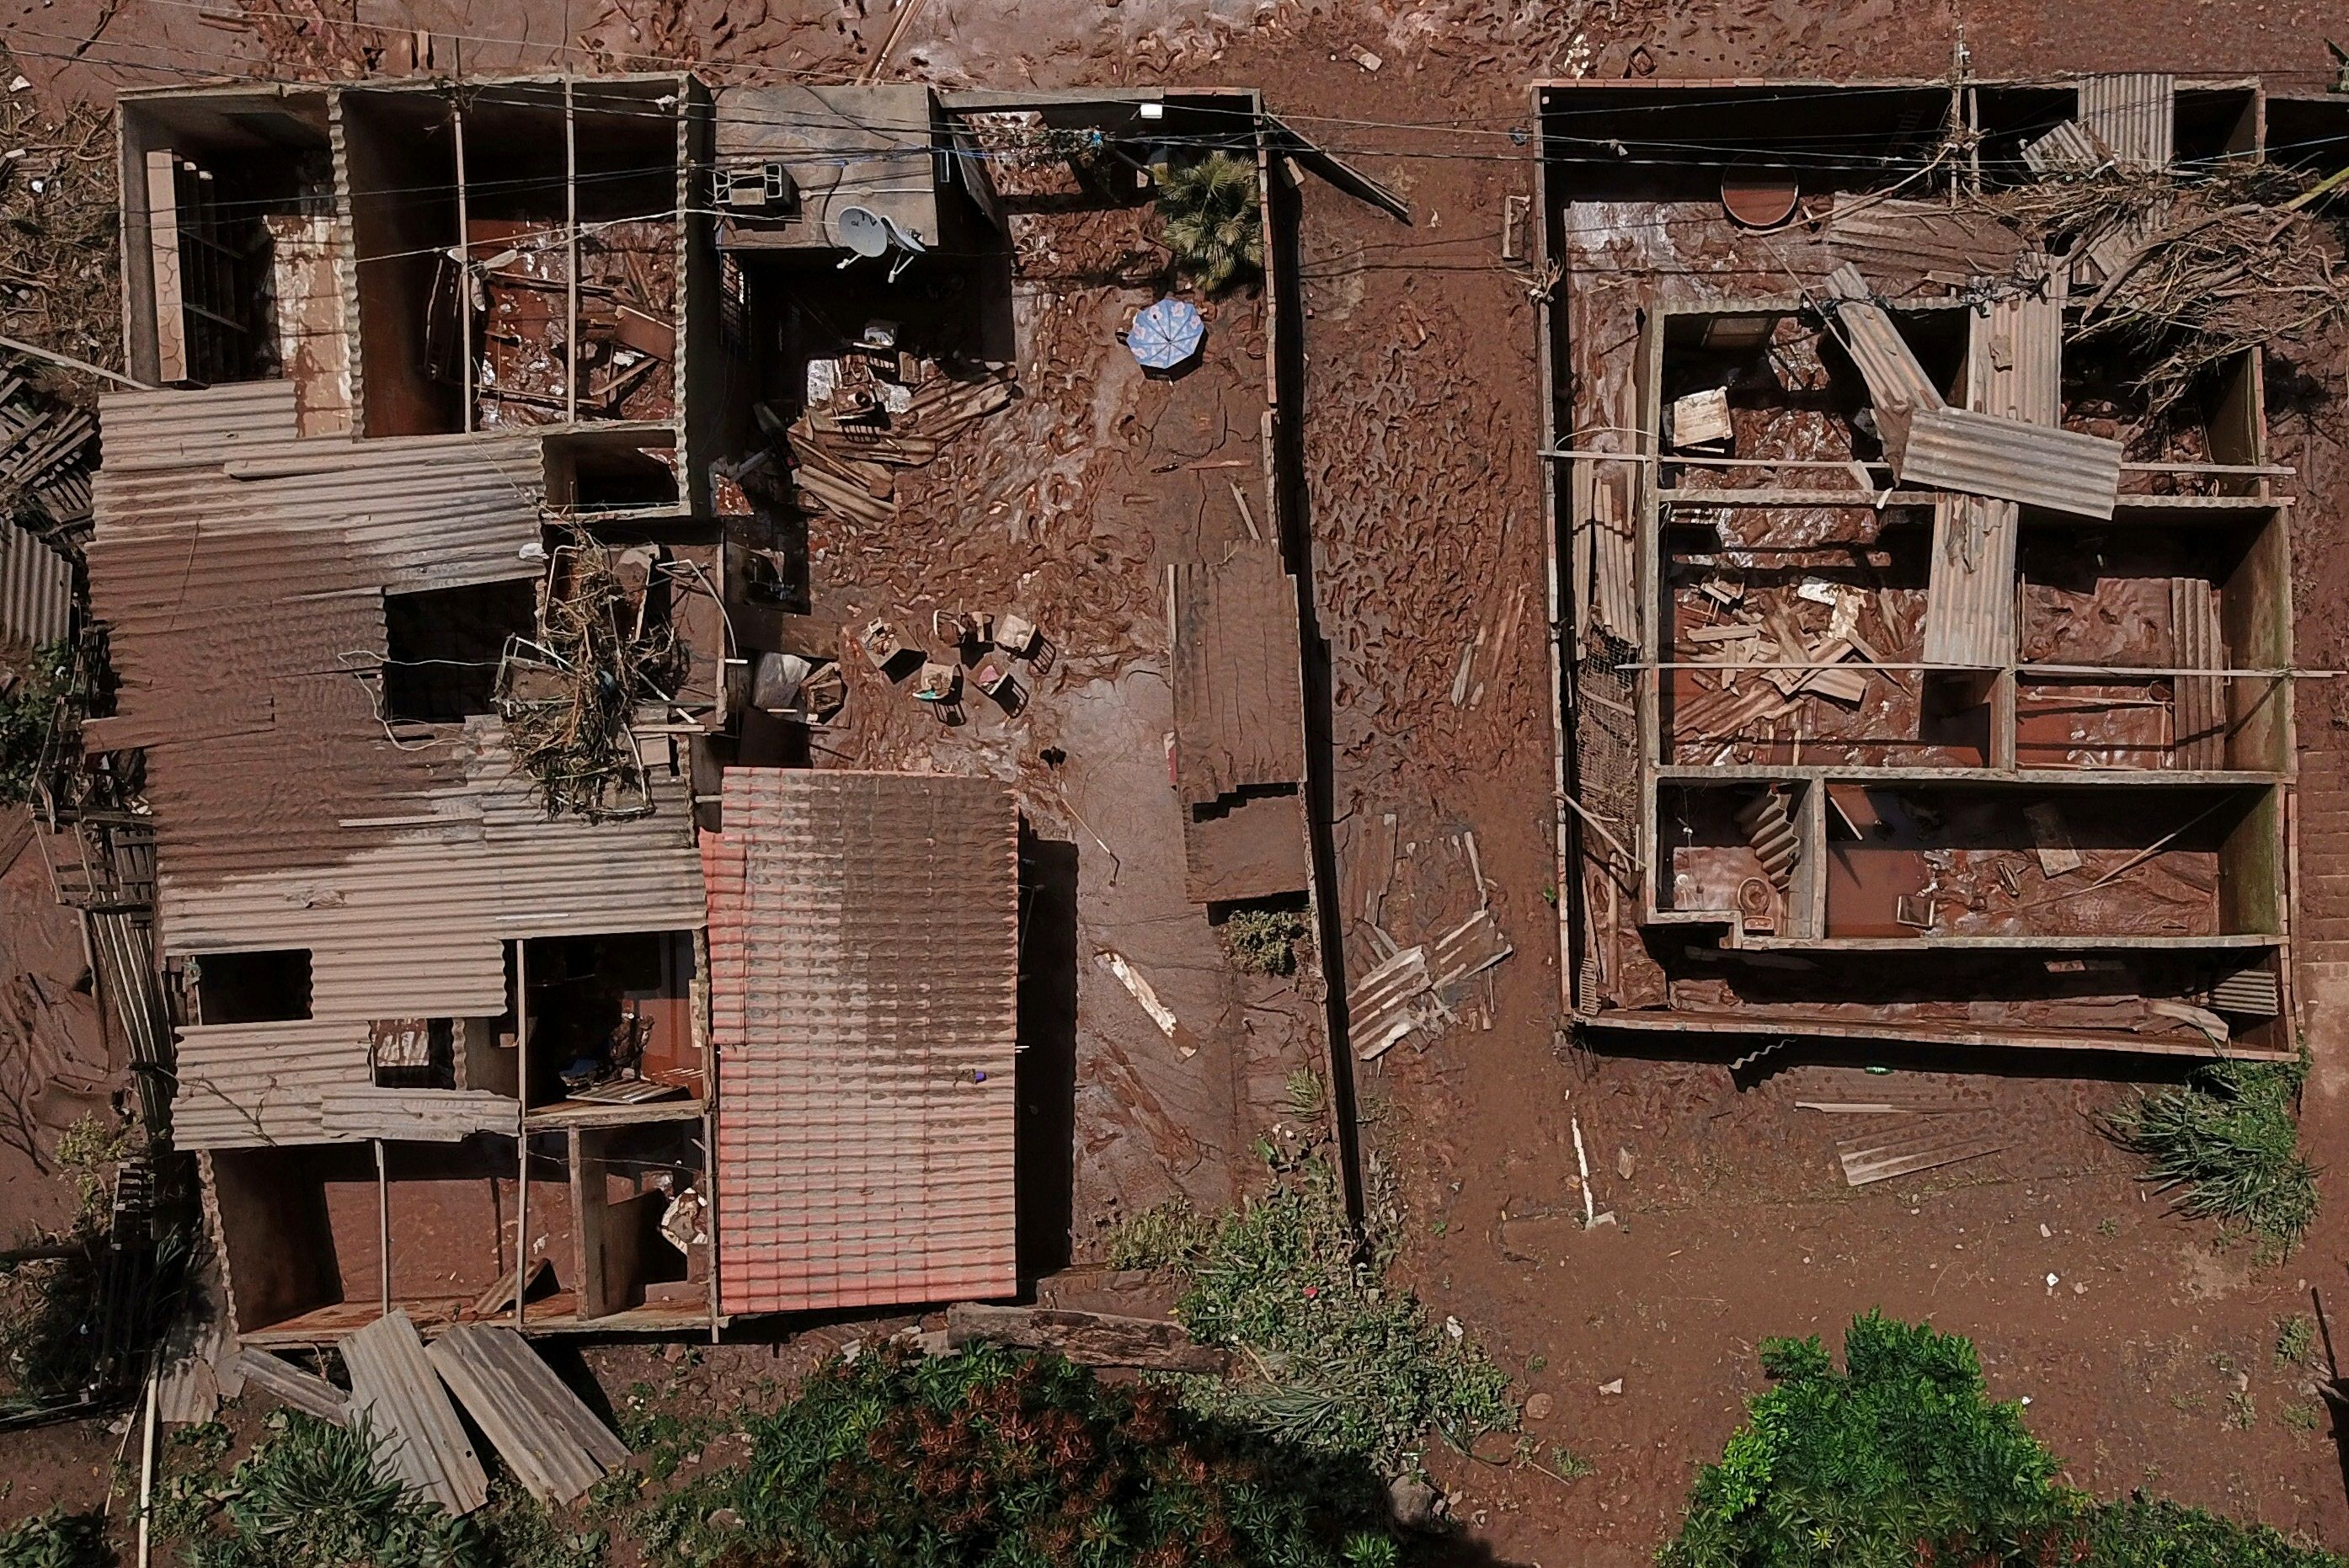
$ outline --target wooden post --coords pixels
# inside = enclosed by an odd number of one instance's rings
[[[515,939],[515,1011],[517,1029],[517,1150],[518,1180],[513,1317],[518,1329],[526,1320],[525,1298],[529,1281],[528,1198],[529,1171],[529,1013],[527,996],[526,938]]]
[[[460,99],[452,97],[451,105],[459,231],[457,253],[460,259],[458,284],[460,335],[460,352],[462,364],[462,431],[471,434],[475,420],[475,368],[471,355],[473,321],[465,125]]]
[[[378,1186],[378,1229],[380,1290],[380,1315],[388,1316],[392,1308],[391,1262],[389,1248],[389,1235],[388,1165],[383,1140],[379,1138],[372,1140]]]
[[[566,365],[566,423],[578,423],[577,397],[579,377],[578,313],[580,253],[580,235],[577,204],[577,177],[574,86],[568,77],[564,83],[565,140],[567,245],[565,356]]]

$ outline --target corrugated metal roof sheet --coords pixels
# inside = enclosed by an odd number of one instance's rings
[[[703,839],[709,891],[713,1033],[719,1053],[715,1199],[720,1309],[730,1314],[820,1309],[1008,1295],[1016,1288],[1014,1154],[1018,883],[1017,812],[1009,790],[990,779],[818,770],[729,769],[723,782],[724,831]]]
[[[297,947],[312,952],[312,1017],[300,1022],[189,1027],[180,1043],[174,1134],[186,1148],[335,1138],[326,1096],[372,1087],[368,1023],[375,1018],[492,1015],[506,1008],[503,943],[528,936],[697,928],[705,912],[686,779],[657,768],[654,815],[627,822],[545,821],[488,717],[393,738],[378,717],[371,676],[385,651],[385,593],[535,577],[542,461],[535,436],[295,439],[294,388],[270,382],[109,398],[89,565],[94,610],[109,625],[120,688],[117,717],[95,722],[95,745],[147,748],[148,798],[155,810],[160,923],[167,954]]]
[[[1835,317],[1850,354],[1868,387],[1872,405],[1881,413],[1942,407],[1944,400],[1887,311],[1871,301],[1868,288],[1858,269],[1847,262],[1837,268],[1828,280],[1837,296]]]
[[[1915,285],[1934,276],[1953,281],[2006,273],[2023,245],[2020,234],[1982,215],[1954,211],[1940,202],[1839,193],[1828,227],[1828,244],[1838,258],[1858,265],[1868,277],[1893,293],[1911,293]]]
[[[2112,161],[2075,120],[2064,120],[2041,137],[2022,147],[2023,160],[2033,172],[2043,175],[2095,173]]]
[[[67,558],[13,521],[0,520],[0,646],[23,652],[61,640],[69,634],[72,607],[72,565]]]
[[[2097,519],[2110,519],[2117,492],[2121,448],[2117,441],[1954,408],[1922,409],[1915,415],[1896,470],[1901,483],[1959,490]]]
[[[2175,77],[2162,73],[2091,75],[2081,78],[2078,88],[2078,118],[2084,129],[2107,150],[2119,168],[2156,171],[2168,168],[2173,159],[2175,111]]]
[[[2067,271],[2049,258],[2035,253],[2023,261],[2032,276],[2046,281],[2044,295],[2016,293],[2002,296],[1973,313],[1970,323],[1968,406],[1976,412],[2051,427],[2060,424],[2063,316]]]
[[[1925,622],[1924,657],[1927,663],[1991,669],[2002,668],[2013,659],[2015,644],[2016,564],[2020,509],[2013,502],[1967,495],[1943,496],[1936,507]]]

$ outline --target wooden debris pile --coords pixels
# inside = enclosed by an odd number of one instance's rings
[[[617,552],[581,536],[554,551],[540,594],[539,637],[510,644],[499,675],[498,701],[513,761],[536,779],[542,805],[550,818],[569,815],[596,821],[647,816],[654,808],[633,722],[640,705],[671,700],[686,663],[686,651],[666,615],[655,612],[657,553],[649,546]]]
[[[900,352],[860,347],[839,359],[812,362],[806,408],[787,423],[766,404],[758,408],[761,427],[783,455],[797,503],[804,510],[868,527],[885,523],[897,514],[896,471],[928,466],[959,433],[1011,403],[1019,392],[1008,371],[993,367],[970,379],[945,374],[934,364]],[[748,486],[774,478],[771,454],[760,454],[735,475]]]
[[[122,348],[116,151],[111,110],[88,103],[75,104],[59,117],[47,114],[29,88],[0,93],[0,334],[100,365],[118,363]],[[44,367],[39,387],[78,406],[93,407],[103,384],[94,377]],[[0,82],[16,79],[16,61],[0,48]]]
[[[2313,214],[2336,184],[2274,165],[2224,166],[2199,179],[2107,168],[2091,176],[2053,179],[1979,198],[1982,206],[2071,260],[2082,337],[2110,336],[2154,356],[2137,381],[2157,414],[2185,395],[2201,371],[2255,346],[2307,340],[2333,322],[2349,319],[2349,276],[2339,231]]]

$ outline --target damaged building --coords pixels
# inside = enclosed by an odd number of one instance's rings
[[[1030,796],[1009,769],[946,750],[982,711],[999,732],[1048,681],[1060,650],[1031,601],[943,604],[826,583],[854,566],[949,549],[973,467],[956,441],[1018,404],[1033,303],[1013,298],[1019,211],[1071,211],[1068,192],[999,191],[996,174],[1082,176],[1079,196],[1130,225],[1149,210],[1149,143],[1230,145],[1268,180],[1279,143],[1255,95],[937,95],[924,88],[721,88],[665,76],[174,89],[124,96],[121,148],[129,366],[159,389],[109,396],[88,575],[116,682],[84,740],[131,779],[152,835],[155,939],[172,1041],[171,1137],[200,1156],[233,1333],[251,1350],[335,1343],[402,1313],[427,1337],[488,1322],[536,1333],[712,1331],[736,1317],[1009,1297],[1027,1274],[1022,1184],[1055,1159],[1019,1141],[1030,995],[1073,1013],[1077,937],[1031,930]],[[1188,383],[1198,417],[1247,438],[1211,479],[1230,516],[1139,582],[1167,641],[1143,769],[1165,781],[1148,823],[1181,844],[1185,952],[1216,953],[1209,913],[1268,900],[1310,913],[1313,879],[1297,582],[1276,463],[1288,449],[1273,304],[1220,350],[1246,373]],[[1268,1046],[1233,1082],[1234,1138],[1281,1093],[1294,1063]],[[1142,978],[1151,954],[1122,968],[1145,1030],[1192,1039]],[[1270,1039],[1329,1060],[1319,991]],[[1061,353],[1131,354],[1106,327],[1031,367],[1061,384]],[[1049,429],[1051,462],[1089,451],[1081,432]],[[1168,996],[1195,1019],[1189,978],[1159,967]],[[1061,806],[1091,755],[1041,786]],[[1042,528],[1068,488],[1031,488]]]
[[[2268,1057],[2292,1054],[2292,468],[2266,441],[2267,364],[2255,342],[2185,353],[2158,335],[2109,330],[2131,276],[2196,214],[2155,194],[2127,212],[2091,212],[2077,195],[2095,176],[2300,161],[2344,127],[2339,101],[2279,97],[2252,81],[2133,76],[2025,84],[1561,83],[1538,88],[1546,244],[1560,281],[1546,314],[1556,551],[1566,980],[1575,1017],[1599,1031],[1717,1034],[1733,1053],[1795,1037]],[[1664,142],[1723,149],[1719,157],[1646,157]]]
[[[119,686],[85,738],[90,751],[138,755],[154,827],[157,925],[177,1032],[173,1139],[201,1155],[234,1330],[249,1346],[329,1342],[400,1309],[423,1330],[480,1319],[540,1331],[705,1329],[742,1314],[1008,1295],[1014,1286],[1012,1188],[1018,809],[992,780],[787,769],[769,716],[752,706],[767,541],[710,503],[749,366],[740,290],[702,187],[719,118],[698,80],[664,77],[171,91],[125,99],[122,145],[129,363],[165,389],[109,397],[88,570]]]

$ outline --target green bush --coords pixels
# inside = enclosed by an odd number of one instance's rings
[[[1396,1561],[1374,1484],[1364,1475],[1352,1482],[1196,1420],[1161,1386],[1111,1387],[1056,1356],[1021,1358],[988,1347],[926,1360],[894,1348],[820,1367],[782,1409],[748,1423],[753,1449],[746,1466],[688,1485],[656,1504],[645,1538],[656,1558],[737,1568],[1174,1568],[1185,1564],[1255,1568],[1386,1568]]]
[[[2149,1179],[2179,1191],[2177,1206],[2184,1214],[2212,1219],[2249,1232],[2269,1256],[2281,1256],[2299,1243],[2314,1218],[2317,1202],[2315,1171],[2299,1150],[2294,1107],[2308,1069],[2305,1056],[2295,1063],[2216,1062],[2199,1070],[2188,1083],[2141,1094],[2109,1118],[2116,1140],[2150,1161]]]
[[[98,1511],[69,1514],[56,1506],[0,1531],[0,1568],[103,1568],[114,1559],[104,1540],[104,1514]]]
[[[2019,1406],[1988,1399],[1972,1346],[1964,1338],[1869,1314],[1855,1319],[1846,1337],[1844,1370],[1837,1370],[1818,1338],[1765,1340],[1761,1359],[1776,1386],[1749,1402],[1749,1420],[1729,1440],[1721,1461],[1702,1470],[1679,1535],[1659,1556],[1665,1568],[1877,1568],[1929,1563],[2019,1564],[2075,1561],[2064,1548],[2076,1539],[2081,1509],[2076,1496],[2054,1483],[2059,1462],[2023,1429]]]
[[[2140,1495],[2097,1509],[2090,1536],[2089,1562],[2096,1568],[2341,1568],[2342,1559],[2327,1552],[2295,1546],[2271,1527],[2237,1522],[2169,1501],[2147,1499]]]
[[[1456,1326],[1438,1326],[1413,1295],[1386,1282],[1391,1247],[1365,1240],[1350,1222],[1333,1170],[1310,1158],[1281,1176],[1272,1191],[1203,1228],[1160,1222],[1156,1233],[1185,1247],[1179,1254],[1142,1256],[1112,1237],[1112,1253],[1136,1266],[1172,1265],[1188,1279],[1174,1314],[1197,1340],[1241,1350],[1257,1375],[1238,1381],[1200,1376],[1184,1379],[1185,1401],[1195,1408],[1326,1455],[1359,1457],[1387,1471],[1401,1468],[1432,1429],[1461,1447],[1483,1431],[1514,1428],[1517,1418],[1506,1397],[1506,1378]]]

